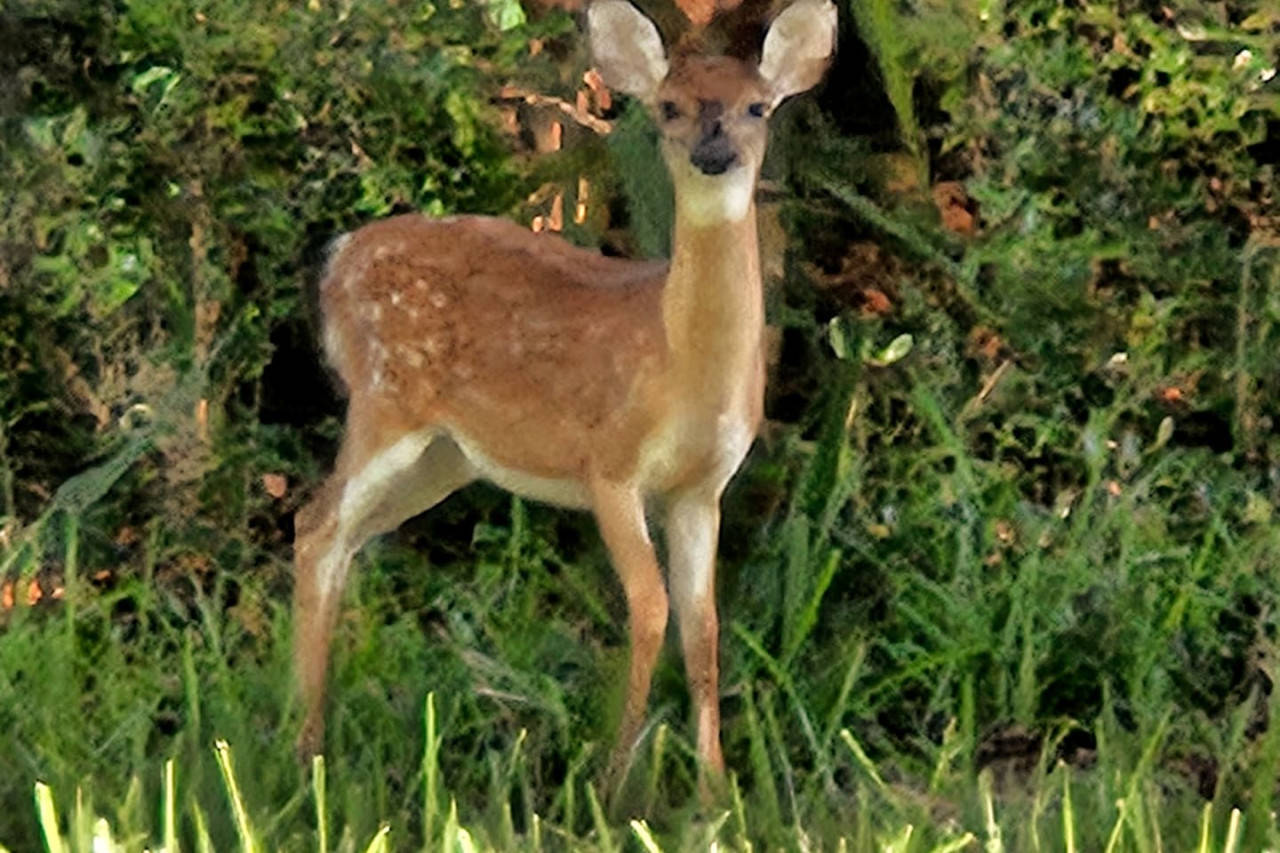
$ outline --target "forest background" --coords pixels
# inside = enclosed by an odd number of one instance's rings
[[[609,99],[590,76],[575,11],[502,0],[0,0],[0,842],[16,850],[477,848],[653,849],[707,846],[877,850],[1275,849],[1280,591],[1280,209],[1280,9],[1262,0],[840,0],[840,52],[824,86],[780,111],[760,199],[772,354],[767,428],[727,497],[721,565],[724,743],[734,785],[724,811],[698,807],[683,672],[671,643],[656,676],[651,728],[620,808],[601,801],[596,777],[619,707],[627,649],[621,598],[590,520],[475,486],[363,552],[338,632],[324,774],[306,774],[291,755],[299,714],[289,667],[292,514],[332,464],[343,406],[319,360],[310,290],[329,239],[396,211],[497,213],[629,256],[665,253],[671,205],[651,130],[634,105]],[[724,38],[741,46],[758,37],[767,4],[748,2]],[[640,2],[669,35],[708,9]]]

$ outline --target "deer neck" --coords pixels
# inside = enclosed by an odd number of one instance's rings
[[[764,315],[754,202],[746,200],[737,218],[707,217],[683,200],[677,185],[677,206],[671,266],[661,301],[672,380],[679,392],[713,405],[730,403],[752,387],[751,378],[759,372]]]

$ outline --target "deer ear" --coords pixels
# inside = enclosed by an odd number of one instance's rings
[[[797,0],[777,17],[769,28],[764,44],[759,71],[772,90],[774,106],[791,95],[810,89],[821,79],[834,52],[837,23],[836,7],[830,0]]]
[[[627,0],[595,0],[588,10],[588,31],[593,59],[606,85],[613,89],[648,101],[652,99],[668,71],[668,64],[660,35],[653,22],[642,14]]]

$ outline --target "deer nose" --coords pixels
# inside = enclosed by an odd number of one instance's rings
[[[703,173],[709,175],[723,174],[738,160],[728,136],[724,132],[719,120],[703,125],[701,138],[693,148],[690,157],[691,163]]]
[[[720,175],[727,171],[737,160],[736,153],[726,148],[708,146],[695,149],[691,155],[691,163],[702,172],[708,175]]]

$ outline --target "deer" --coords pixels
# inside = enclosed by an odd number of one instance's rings
[[[592,61],[608,87],[641,101],[656,124],[675,200],[671,258],[662,261],[613,258],[500,218],[406,214],[371,223],[334,241],[320,285],[323,347],[349,398],[345,426],[333,473],[295,515],[295,667],[305,715],[296,748],[302,759],[318,753],[323,744],[326,671],[340,601],[354,556],[369,538],[393,530],[474,480],[483,479],[526,499],[591,511],[625,596],[630,653],[624,705],[606,779],[625,775],[644,728],[650,683],[674,606],[695,722],[699,780],[723,780],[715,576],[722,494],[752,446],[762,420],[765,381],[764,302],[757,236],[755,192],[766,144],[768,119],[782,101],[819,83],[834,52],[837,15],[831,0],[797,0],[771,21],[756,63],[689,50],[667,50],[655,24],[626,0],[595,0],[586,13]],[[645,514],[651,508],[664,530],[669,566],[665,583]]]

